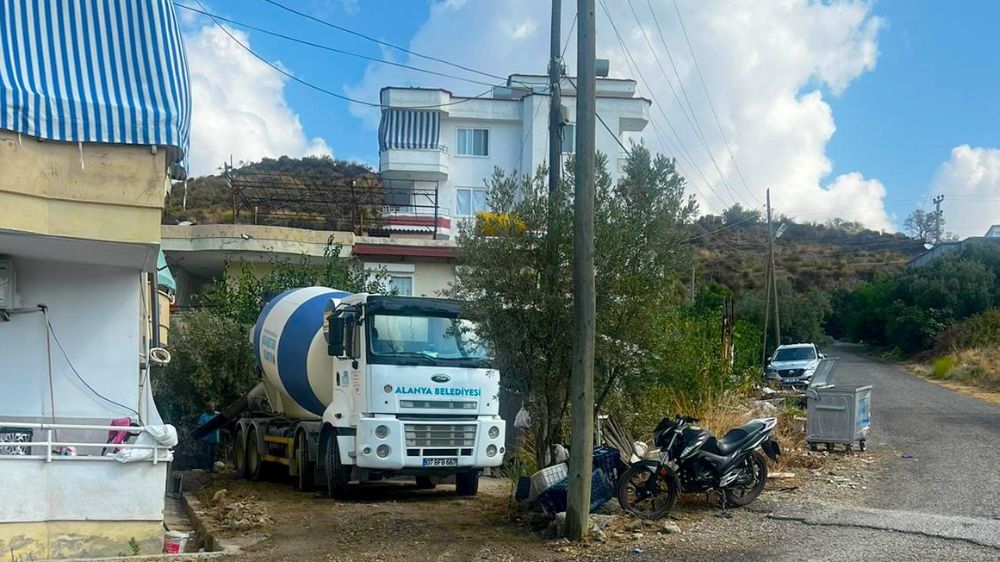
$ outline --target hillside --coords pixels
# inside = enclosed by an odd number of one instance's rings
[[[775,243],[775,259],[779,287],[787,282],[796,294],[816,289],[828,294],[841,289],[850,289],[881,274],[899,271],[904,263],[925,250],[920,242],[901,234],[882,233],[861,228],[854,224],[836,220],[829,224],[795,223],[786,218],[782,220],[788,226]],[[736,293],[761,291],[765,281],[767,250],[767,225],[759,220],[751,220],[725,229],[724,217],[708,216],[701,219],[696,227],[695,243],[698,259],[697,281],[720,283]]]

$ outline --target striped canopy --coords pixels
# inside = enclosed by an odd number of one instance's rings
[[[385,108],[382,112],[379,133],[380,150],[393,149],[432,149],[438,147],[440,134],[440,112],[436,111],[395,109]]]
[[[0,5],[0,128],[50,140],[168,146],[176,147],[178,160],[186,153],[189,141],[190,99],[186,56],[171,0],[1,0]]]

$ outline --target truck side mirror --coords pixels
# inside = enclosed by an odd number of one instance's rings
[[[328,342],[328,355],[334,357],[340,357],[344,355],[344,342],[345,320],[343,317],[332,317],[329,319]]]

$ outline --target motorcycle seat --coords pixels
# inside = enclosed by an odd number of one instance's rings
[[[737,450],[758,435],[759,431],[765,427],[765,423],[758,421],[751,421],[743,426],[733,429],[728,432],[720,439],[710,437],[703,446],[703,450],[723,456],[728,456],[732,452]]]

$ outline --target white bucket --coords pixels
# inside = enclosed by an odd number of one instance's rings
[[[164,554],[178,554],[183,553],[189,536],[187,533],[176,531],[168,531],[164,534],[163,551]]]

